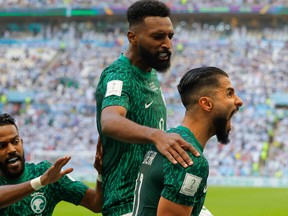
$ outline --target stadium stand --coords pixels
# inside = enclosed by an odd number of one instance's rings
[[[93,0],[42,0],[0,0],[0,7],[8,7],[21,8],[25,7],[38,8],[47,7],[45,6],[54,7],[63,7],[67,6],[74,7],[107,7],[111,6],[122,7],[127,7],[136,0],[109,0],[105,1]],[[167,4],[172,7],[182,6],[189,7],[201,6],[210,7],[221,7],[229,5],[240,6],[254,6],[261,5],[282,6],[286,6],[288,5],[287,1],[283,0],[219,0],[215,1],[211,0],[205,0],[201,1],[195,0],[162,0]]]
[[[85,173],[92,172],[93,156],[98,136],[95,123],[95,104],[94,93],[101,71],[116,58],[127,45],[125,33],[127,26],[122,22],[106,20],[105,16],[95,20],[96,15],[91,18],[67,20],[66,16],[56,18],[47,16],[44,21],[33,18],[23,18],[23,22],[8,19],[0,24],[2,28],[0,35],[0,111],[13,113],[18,119],[25,145],[27,160],[35,160],[41,156],[56,155],[71,151],[88,159],[77,167],[88,167]],[[182,17],[175,17],[175,25],[174,54],[171,68],[168,74],[160,75],[168,110],[168,127],[177,126],[183,114],[183,109],[176,88],[179,78],[190,68],[208,65],[220,67],[229,73],[238,93],[244,101],[244,106],[234,120],[230,144],[224,147],[217,144],[215,139],[211,140],[206,150],[210,164],[210,177],[242,176],[246,177],[255,176],[284,178],[288,176],[288,165],[286,161],[288,150],[288,144],[285,136],[288,130],[288,112],[287,106],[276,107],[272,95],[288,92],[287,72],[288,52],[288,38],[287,11],[285,16],[279,14],[278,19],[273,16],[258,17],[258,12],[242,19],[234,17],[242,14],[230,12],[230,16],[218,14],[218,18],[194,14],[192,20],[189,13]],[[173,8],[179,6],[208,7],[212,9],[217,6],[230,5],[240,6],[267,5],[267,9],[277,5],[287,9],[287,1],[246,1],[242,0],[202,1],[201,5],[196,1],[172,1],[165,1]],[[106,1],[105,4],[98,1],[43,1],[21,0],[17,7],[21,9],[29,7],[41,8],[48,5],[56,8],[69,5],[75,7],[112,6],[127,7],[131,1]],[[17,1],[0,1],[0,6],[15,7]]]

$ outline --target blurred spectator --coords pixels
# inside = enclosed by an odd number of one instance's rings
[[[19,124],[24,130],[20,132],[25,139],[27,160],[33,149],[52,150],[73,150],[78,151],[89,150],[94,152],[98,136],[94,120],[95,106],[94,92],[101,71],[115,59],[119,56],[127,44],[124,33],[125,25],[114,25],[118,28],[103,27],[99,29],[99,23],[82,22],[40,26],[38,34],[32,34],[30,30],[14,32],[8,29],[2,37],[3,41],[8,38],[18,40],[8,45],[0,40],[0,99],[0,112],[15,112],[20,120]],[[284,176],[288,177],[288,165],[286,161],[288,150],[288,144],[284,137],[288,132],[287,114],[275,109],[269,99],[274,92],[288,92],[288,75],[287,71],[288,53],[287,45],[288,39],[288,27],[285,25],[262,29],[250,29],[245,26],[234,28],[222,22],[217,24],[199,23],[190,24],[181,22],[175,25],[175,50],[169,75],[161,75],[162,89],[166,99],[168,111],[168,127],[173,127],[179,124],[184,112],[176,88],[180,77],[191,68],[202,66],[215,66],[227,71],[239,95],[244,101],[244,105],[235,118],[231,135],[231,144],[225,148],[215,145],[208,145],[205,151],[210,162],[210,176]],[[32,97],[17,103],[9,101],[9,95],[13,90],[19,93],[28,92],[33,92]],[[259,1],[245,1],[245,3],[257,3]],[[236,3],[243,1],[220,1]],[[210,2],[204,0],[202,4]],[[24,123],[28,126],[22,127]]]

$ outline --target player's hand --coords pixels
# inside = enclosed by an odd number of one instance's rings
[[[66,157],[58,158],[56,161],[53,166],[50,167],[41,177],[41,184],[44,185],[50,184],[56,182],[66,174],[68,174],[72,172],[73,170],[73,168],[69,168],[62,171],[62,168],[68,163],[71,158],[71,156],[64,156]]]
[[[98,138],[98,139],[96,152],[94,164],[94,168],[97,170],[98,174],[102,174],[102,157],[103,153],[102,144],[100,139],[100,135]]]
[[[189,165],[193,165],[193,162],[189,156],[186,151],[187,150],[194,154],[195,156],[199,156],[200,155],[198,151],[190,144],[183,139],[179,134],[173,133],[167,133],[163,131],[159,130],[158,130],[156,135],[155,136],[154,143],[159,152],[165,156],[168,160],[174,164],[179,163],[185,168]]]

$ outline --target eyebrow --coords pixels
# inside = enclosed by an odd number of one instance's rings
[[[225,90],[228,91],[232,91],[234,94],[235,90],[233,87],[229,87]]]
[[[16,136],[12,138],[8,141],[0,141],[0,144],[4,144],[9,143],[13,141],[18,138],[19,138],[19,135],[16,135]]]

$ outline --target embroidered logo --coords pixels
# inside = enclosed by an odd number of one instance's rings
[[[45,208],[47,203],[46,198],[42,195],[44,194],[39,193],[35,193],[33,198],[32,199],[30,205],[31,203],[31,209],[32,209],[34,213],[39,214],[43,212]]]

